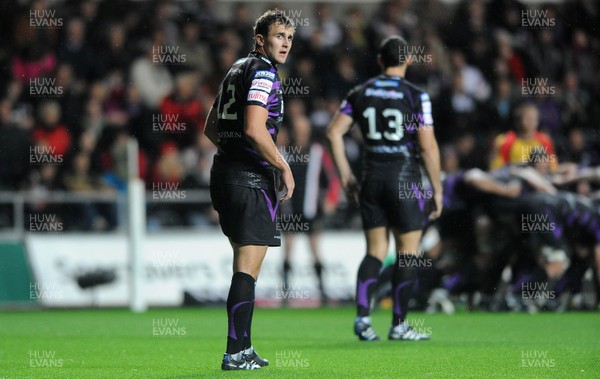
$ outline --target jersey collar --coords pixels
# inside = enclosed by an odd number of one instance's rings
[[[403,80],[404,78],[400,76],[396,75],[387,75],[383,73],[382,72],[381,77],[386,78],[390,78],[399,80]]]
[[[252,51],[249,56],[253,56],[259,58],[272,66],[277,69],[277,66],[271,62],[272,61],[265,56],[257,51]]]

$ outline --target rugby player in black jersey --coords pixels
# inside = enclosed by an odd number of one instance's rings
[[[437,218],[442,210],[442,188],[440,178],[440,159],[438,146],[433,131],[433,122],[429,95],[405,80],[404,76],[411,57],[406,53],[408,45],[401,37],[393,36],[382,42],[377,59],[383,70],[382,74],[369,80],[350,91],[330,125],[328,135],[334,160],[347,196],[360,204],[362,220],[367,242],[367,253],[358,270],[356,301],[357,305],[357,315],[354,326],[355,334],[363,341],[380,340],[371,325],[370,302],[381,267],[388,250],[390,229],[394,237],[397,255],[392,277],[393,319],[388,336],[389,340],[427,340],[429,335],[420,333],[408,325],[406,318],[412,287],[418,279],[419,270],[427,266],[426,260],[418,250],[426,215],[431,220]],[[345,154],[343,136],[355,122],[359,124],[364,140],[363,174],[360,184],[354,178]],[[427,172],[432,190],[423,190],[421,171],[422,164]]]
[[[227,301],[228,325],[227,347],[221,366],[223,370],[253,370],[268,365],[268,361],[259,357],[253,347],[251,340],[251,328],[254,305],[255,284],[268,246],[281,246],[281,236],[276,227],[276,218],[279,213],[279,201],[285,201],[291,198],[294,190],[294,180],[290,168],[277,149],[275,143],[283,117],[283,102],[280,78],[277,71],[277,65],[285,63],[291,47],[295,28],[293,22],[282,11],[270,10],[258,18],[254,27],[255,48],[248,56],[235,62],[226,75],[206,121],[205,134],[218,148],[211,171],[210,192],[213,205],[219,216],[219,220],[223,233],[229,238],[234,254],[232,279]],[[280,190],[286,193],[279,199],[276,190],[276,180]]]

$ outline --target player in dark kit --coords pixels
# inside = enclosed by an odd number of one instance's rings
[[[233,274],[227,302],[228,324],[227,348],[221,366],[223,370],[253,370],[268,365],[268,361],[257,356],[251,342],[251,328],[254,305],[255,284],[268,246],[281,246],[281,236],[276,227],[276,218],[279,212],[279,201],[285,201],[291,198],[294,190],[294,180],[289,166],[276,147],[275,142],[283,117],[283,105],[281,84],[276,65],[285,63],[291,47],[294,30],[293,22],[280,11],[270,10],[258,18],[254,27],[255,50],[233,64],[222,83],[215,101],[206,121],[205,134],[218,148],[211,171],[210,192],[213,205],[219,216],[219,222],[233,249]],[[285,194],[278,200],[275,180],[279,180],[279,190],[286,190]]]
[[[404,76],[411,57],[406,54],[407,44],[401,37],[393,36],[383,42],[379,50],[378,61],[384,72],[351,90],[329,127],[328,135],[334,160],[348,198],[360,204],[362,220],[367,242],[367,253],[359,268],[357,282],[357,316],[354,327],[355,333],[360,340],[369,341],[380,340],[371,325],[370,303],[384,259],[388,250],[390,228],[394,236],[397,256],[391,280],[392,284],[393,315],[391,328],[387,338],[391,340],[419,340],[428,339],[428,335],[419,333],[407,324],[406,318],[411,291],[418,278],[419,270],[430,266],[418,249],[426,214],[431,221],[440,215],[442,208],[442,190],[440,178],[440,160],[438,146],[434,135],[430,97],[405,80]],[[345,155],[343,135],[349,131],[355,121],[360,127],[365,143],[362,179],[359,185],[353,175]],[[429,178],[431,189],[423,187],[420,168],[422,163]]]

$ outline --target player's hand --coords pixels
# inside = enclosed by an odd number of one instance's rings
[[[356,180],[354,176],[351,176],[346,179],[342,179],[342,186],[345,192],[348,201],[355,205],[355,206],[359,206],[359,201],[360,185]]]
[[[438,218],[441,214],[443,206],[443,195],[440,193],[435,193],[430,203],[431,205],[431,209],[429,213],[429,220],[432,221]]]
[[[278,191],[285,191],[284,195],[281,197],[280,201],[284,202],[292,198],[295,186],[295,182],[291,170],[288,166],[284,171],[281,172],[280,181]]]

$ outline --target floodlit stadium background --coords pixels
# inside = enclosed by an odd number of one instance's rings
[[[56,307],[128,306],[137,280],[140,307],[224,302],[231,275],[231,250],[220,230],[207,191],[214,148],[200,132],[223,75],[233,62],[251,51],[253,20],[274,4],[265,2],[167,1],[5,1],[0,4],[0,228],[0,305],[10,307]],[[323,142],[325,128],[349,89],[379,72],[374,51],[384,36],[398,33],[410,41],[416,60],[406,77],[427,90],[432,97],[435,124],[445,170],[488,169],[494,136],[514,128],[513,112],[517,104],[528,100],[540,109],[540,129],[552,137],[558,162],[572,162],[584,167],[600,165],[600,113],[599,6],[595,1],[486,1],[399,1],[301,2],[280,2],[278,7],[298,25],[289,61],[279,69],[284,85],[286,128],[280,137],[282,151],[291,160],[304,163],[309,157],[295,145],[290,131],[295,125],[309,122],[314,142]],[[365,249],[358,211],[348,204],[339,190],[323,220],[321,247],[326,292],[333,305],[353,300],[356,270]],[[270,249],[257,286],[257,302],[263,306],[279,306],[284,297],[290,297],[294,306],[318,306],[319,294],[306,239],[301,232],[293,250],[291,287],[281,282],[282,249]],[[131,221],[144,215],[131,213],[127,196],[129,166],[127,153],[133,139],[139,147],[139,174],[145,183],[145,230],[140,244],[139,277],[132,278]],[[347,140],[349,157],[357,174],[360,170],[360,149],[355,128]],[[589,193],[598,188],[585,183],[573,190]],[[306,232],[306,225],[288,225],[290,229]]]

